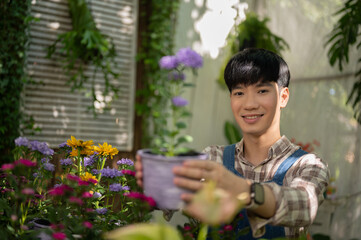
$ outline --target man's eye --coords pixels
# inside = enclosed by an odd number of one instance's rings
[[[259,93],[267,93],[269,91],[264,89],[263,90],[259,90]]]
[[[243,92],[240,92],[238,91],[233,93],[235,94],[233,95],[238,96],[243,95]]]

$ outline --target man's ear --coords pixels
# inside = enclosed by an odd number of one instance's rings
[[[285,108],[287,105],[289,98],[289,91],[288,87],[285,87],[281,89],[280,96],[280,106],[281,108]]]

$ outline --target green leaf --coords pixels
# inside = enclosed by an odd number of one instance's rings
[[[224,125],[224,132],[229,144],[232,144],[237,142],[241,140],[242,137],[239,130],[238,129],[234,124],[228,121],[226,121]]]
[[[182,122],[178,122],[177,121],[176,126],[178,129],[183,129],[187,127],[186,123]]]

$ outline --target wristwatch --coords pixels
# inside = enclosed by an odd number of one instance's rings
[[[248,209],[254,209],[258,207],[264,203],[264,189],[262,185],[262,184],[254,182],[254,183],[251,184],[250,191],[250,196],[251,200],[250,204],[245,207]]]

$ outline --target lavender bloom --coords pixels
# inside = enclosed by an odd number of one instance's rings
[[[108,209],[106,208],[98,208],[100,209],[96,209],[96,212],[99,214],[103,214],[103,215],[107,213]]]
[[[28,147],[29,146],[29,142],[27,138],[23,137],[19,137],[15,139],[15,145],[18,146],[24,146]]]
[[[45,155],[52,155],[54,154],[54,150],[50,149],[46,143],[44,142],[39,142],[35,140],[36,141],[31,141],[30,144],[30,148],[35,151],[39,151],[41,153]]]
[[[64,166],[72,165],[73,163],[72,159],[68,158],[64,159],[62,159],[60,160],[60,164]]]
[[[109,190],[113,192],[119,192],[123,189],[121,185],[122,184],[117,183],[109,185]]]
[[[69,147],[71,146],[67,145],[67,142],[62,142],[64,143],[59,144],[59,148]]]
[[[122,186],[122,190],[124,190],[129,191],[130,189],[130,187],[128,186]]]
[[[132,166],[134,165],[133,161],[127,158],[122,158],[121,160],[117,161],[117,165],[123,165],[121,164],[125,165]]]
[[[160,68],[167,69],[173,69],[177,67],[179,63],[177,57],[175,56],[166,56],[162,57],[159,61],[159,64]]]
[[[185,99],[179,96],[175,96],[177,97],[173,97],[172,100],[173,105],[177,106],[178,107],[182,107],[187,105],[188,103],[189,102]]]
[[[92,169],[91,172],[94,176],[95,175],[100,174],[98,173],[101,172],[96,169]]]
[[[185,76],[184,73],[175,71],[171,72],[168,75],[168,79],[171,80],[185,80]]]
[[[101,193],[97,192],[96,192],[93,194],[93,198],[100,198],[102,196]]]
[[[49,159],[47,158],[42,158],[41,161],[41,163],[45,163],[49,162]]]
[[[84,166],[91,166],[95,163],[94,159],[90,156],[91,157],[84,157]]]
[[[54,164],[47,162],[45,163],[44,164],[44,168],[45,170],[53,172],[55,169],[55,168]]]
[[[203,60],[201,56],[190,48],[189,47],[187,48],[182,48],[176,53],[176,57],[180,63],[181,63],[185,66],[191,67],[194,68],[199,68],[203,66]]]
[[[120,176],[124,176],[123,175],[121,172],[114,168],[109,168],[109,165],[107,168],[103,168],[100,172],[102,175],[102,177],[107,177],[112,178]]]

